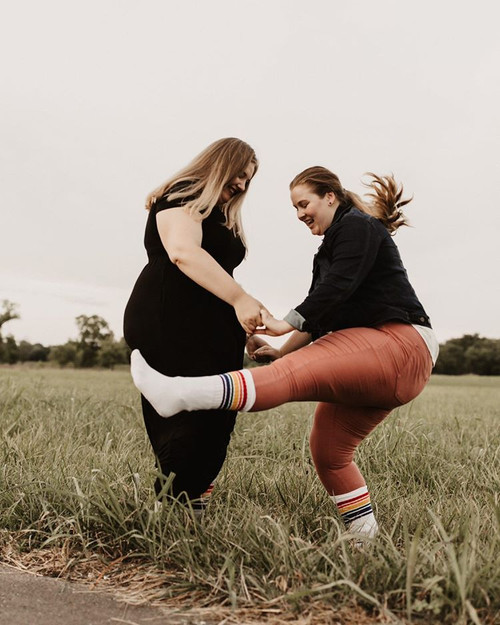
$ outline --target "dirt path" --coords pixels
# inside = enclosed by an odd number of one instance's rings
[[[187,610],[157,607],[153,605],[133,605],[121,602],[112,594],[90,588],[82,583],[66,581],[20,570],[14,567],[0,563],[0,625],[215,625],[226,622],[250,625],[317,625],[327,623],[338,625],[379,625],[390,622],[394,625],[404,622],[382,618],[371,618],[360,608],[347,607],[335,609],[327,605],[318,605],[299,616],[277,608],[233,611],[227,608],[209,612],[202,610]]]
[[[20,571],[14,568],[0,564],[0,625],[152,625],[167,625],[173,622],[165,616],[161,609],[147,606],[135,606],[118,602],[111,594],[94,591],[82,585]]]

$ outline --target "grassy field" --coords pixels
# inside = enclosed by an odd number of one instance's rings
[[[45,554],[58,554],[53,573],[71,574],[91,562],[99,578],[111,578],[127,568],[129,582],[133,573],[139,597],[175,601],[185,605],[259,608],[262,614],[302,613],[359,606],[390,621],[500,623],[500,378],[436,376],[418,399],[393,413],[360,447],[357,460],[367,478],[382,532],[374,543],[360,550],[353,548],[349,536],[343,533],[331,501],[324,493],[311,464],[307,441],[314,404],[293,404],[266,412],[239,416],[226,462],[202,526],[194,521],[189,511],[175,502],[156,511],[152,486],[155,476],[154,463],[142,423],[137,394],[126,371],[84,371],[6,367],[0,369],[0,559],[11,560],[37,554],[38,567]]]

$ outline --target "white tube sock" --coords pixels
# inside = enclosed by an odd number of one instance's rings
[[[378,531],[378,525],[373,512],[367,486],[366,485],[347,493],[332,497],[347,528],[351,532],[374,538]]]
[[[133,350],[131,357],[131,373],[135,385],[161,416],[169,417],[184,410],[190,411],[202,409],[250,410],[255,402],[255,387],[251,373],[247,370],[243,370],[217,375],[194,377],[172,377],[164,375],[149,366],[138,350]]]

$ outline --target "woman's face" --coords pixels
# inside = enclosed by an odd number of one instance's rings
[[[305,184],[295,186],[291,191],[291,198],[293,206],[296,208],[298,219],[306,225],[314,235],[323,235],[332,222],[335,211],[339,204],[333,192],[328,192],[324,197],[320,197],[312,191],[310,186]]]
[[[253,177],[256,168],[254,163],[249,163],[245,169],[240,172],[225,185],[220,196],[219,201],[220,204],[225,204],[233,197],[238,194],[245,192],[249,182]]]

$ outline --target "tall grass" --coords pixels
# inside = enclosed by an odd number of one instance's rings
[[[153,457],[142,425],[138,397],[126,372],[2,368],[0,372],[0,527],[4,541],[15,536],[18,549],[25,550],[64,544],[83,557],[98,552],[105,562],[124,556],[147,562],[168,573],[169,584],[162,587],[158,596],[182,596],[195,592],[198,603],[242,606],[276,602],[298,610],[318,599],[336,606],[355,603],[409,620],[422,616],[441,622],[500,622],[500,435],[499,430],[500,378],[434,377],[424,393],[412,403],[394,412],[360,447],[357,460],[369,484],[382,532],[373,543],[357,550],[342,528],[332,504],[315,475],[307,446],[314,404],[292,404],[266,412],[239,416],[229,453],[203,523],[196,523],[190,510],[174,501],[157,510],[152,487],[155,476]]]

